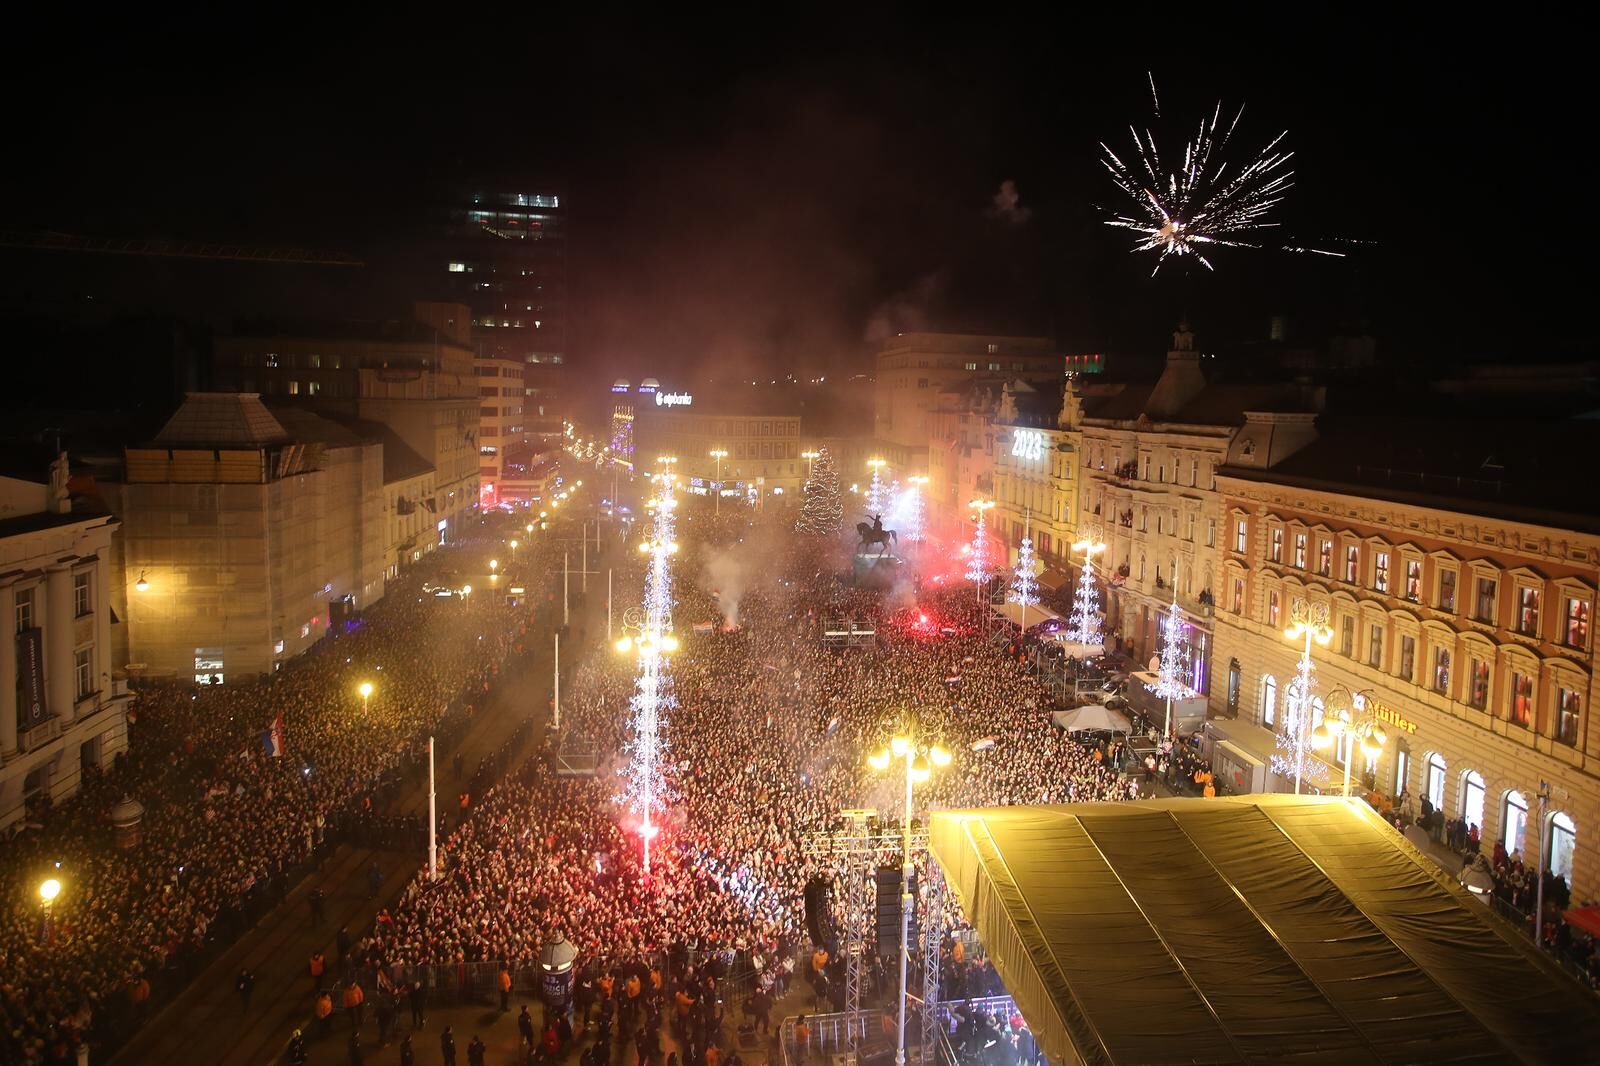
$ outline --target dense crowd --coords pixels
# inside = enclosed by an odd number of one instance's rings
[[[171,685],[141,688],[129,713],[130,747],[108,774],[87,776],[80,796],[27,822],[0,849],[0,981],[0,1061],[61,1057],[83,1039],[98,1015],[135,1020],[161,974],[180,981],[211,944],[227,939],[262,906],[283,898],[297,874],[329,844],[336,827],[371,815],[374,797],[395,786],[401,770],[419,755],[428,734],[464,721],[507,653],[526,633],[525,613],[481,597],[440,599],[422,592],[423,580],[472,553],[444,551],[390,588],[386,597],[318,650],[261,684]],[[126,795],[143,803],[142,841],[129,849],[114,846],[110,810]],[[35,886],[47,875],[66,885],[45,927]],[[270,755],[262,736],[281,714],[284,754]],[[365,707],[356,686],[371,680],[378,690]]]
[[[674,618],[684,645],[670,662],[675,705],[666,717],[665,822],[648,876],[641,870],[639,837],[617,803],[616,768],[625,761],[633,662],[622,655],[598,655],[584,661],[564,689],[565,743],[612,757],[596,778],[557,777],[536,760],[488,796],[474,817],[443,844],[443,881],[414,883],[376,936],[376,965],[502,961],[519,968],[535,961],[545,940],[561,932],[588,958],[622,963],[672,950],[733,954],[756,962],[762,989],[784,979],[804,929],[803,890],[809,879],[832,871],[807,840],[834,827],[841,809],[868,806],[898,817],[897,784],[869,771],[864,757],[900,730],[942,742],[957,758],[916,793],[919,808],[1124,799],[1131,789],[1090,750],[1053,727],[1042,687],[1017,660],[1002,655],[984,639],[969,589],[925,593],[916,606],[890,607],[879,594],[842,588],[828,569],[793,555],[740,597],[737,629],[691,624],[721,621],[726,613],[715,589],[695,584],[692,565],[676,567]],[[875,619],[879,638],[872,648],[830,649],[820,639],[825,618]],[[639,582],[632,574],[617,584],[619,603]]]

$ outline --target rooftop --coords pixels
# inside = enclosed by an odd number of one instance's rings
[[[288,442],[289,436],[284,427],[267,409],[256,393],[190,393],[156,436],[153,443],[166,446],[239,446],[251,448]]]

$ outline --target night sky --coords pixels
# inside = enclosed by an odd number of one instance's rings
[[[1258,9],[1307,22],[1242,30],[1207,8],[1205,32],[1187,36],[1201,9],[1109,29],[974,8],[960,24],[812,12],[796,25],[721,22],[660,32],[616,24],[551,29],[475,17],[471,32],[431,23],[99,26],[97,38],[38,48],[5,73],[13,155],[1,223],[87,234],[297,243],[365,256],[404,235],[432,187],[478,173],[527,174],[523,186],[559,189],[571,209],[572,361],[591,375],[842,371],[885,334],[918,328],[1054,334],[1066,351],[1160,352],[1177,316],[1187,311],[1206,346],[1259,340],[1270,314],[1288,314],[1296,339],[1314,345],[1333,332],[1372,332],[1393,365],[1457,357],[1538,360],[1595,354],[1586,302],[1593,276],[1580,226],[1593,93],[1581,84],[1577,34],[1551,27],[1400,27],[1385,17],[1337,24],[1352,10]],[[1099,207],[1117,200],[1098,158],[1102,138],[1120,150],[1151,112],[1146,70],[1154,71],[1166,120],[1195,120],[1218,100],[1248,103],[1237,145],[1254,148],[1287,126],[1298,175],[1279,217],[1294,237],[1330,248],[1361,239],[1345,260],[1224,249],[1212,275],[1127,254],[1131,235],[1102,225]],[[217,320],[263,309],[401,317],[415,293],[387,290],[376,271],[322,272],[152,262],[110,265],[54,254],[9,260],[5,309],[12,314],[83,300]],[[1011,180],[1019,209],[996,211],[995,195]]]

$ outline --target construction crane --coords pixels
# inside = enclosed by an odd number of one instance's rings
[[[219,260],[260,263],[355,267],[364,266],[362,260],[343,254],[305,248],[159,239],[117,239],[93,238],[54,231],[7,229],[0,229],[0,247],[36,250],[151,257]]]

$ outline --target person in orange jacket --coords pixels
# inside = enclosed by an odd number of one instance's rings
[[[353,1029],[360,1029],[364,1023],[364,994],[358,982],[352,981],[343,993],[343,1004],[346,1010],[350,1014]]]
[[[319,980],[323,975],[325,971],[325,958],[322,952],[315,952],[310,956],[309,965],[310,975],[314,981]]]
[[[331,1016],[333,1009],[331,995],[325,991],[318,996],[315,1007],[315,1014],[318,1024],[318,1031],[320,1036],[326,1038],[331,1028]]]
[[[512,986],[512,976],[508,968],[501,966],[498,977],[498,985],[500,992],[501,1012],[509,1012],[510,993]]]

